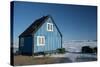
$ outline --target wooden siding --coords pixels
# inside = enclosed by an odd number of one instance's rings
[[[47,31],[47,23],[49,20],[50,22],[48,23],[52,23],[52,20],[49,18],[46,22],[46,23],[43,24],[40,28],[34,35],[34,41],[32,42],[34,42],[33,46],[34,44],[33,49],[34,47],[33,51],[34,53],[39,52],[50,51],[58,49],[56,48],[61,48],[62,46],[61,42],[61,38],[60,34],[57,29],[55,25],[53,23],[53,32],[51,31]],[[37,36],[45,36],[45,46],[37,46]]]
[[[23,37],[24,41],[23,45],[24,44],[25,45],[21,46],[22,45],[21,41],[22,43],[21,39],[19,39],[20,41],[20,50],[22,54],[32,54],[32,37],[28,36],[30,37]],[[21,38],[22,38],[22,37],[21,36]]]

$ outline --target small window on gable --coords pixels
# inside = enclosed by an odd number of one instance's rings
[[[44,46],[45,44],[45,37],[43,36],[37,36],[37,46]]]
[[[53,31],[53,23],[47,23],[47,31]]]

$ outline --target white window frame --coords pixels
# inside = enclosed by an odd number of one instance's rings
[[[53,31],[53,23],[47,23],[47,31]],[[49,30],[49,26],[50,24],[50,28]]]
[[[37,36],[37,46],[45,46],[45,36]],[[43,42],[42,40],[43,38]],[[39,42],[39,40],[40,40],[40,41]]]

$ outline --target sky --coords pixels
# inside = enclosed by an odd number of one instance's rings
[[[14,41],[16,42],[18,40],[18,36],[31,24],[37,19],[43,17],[41,16],[51,15],[53,18],[56,24],[60,30],[63,36],[63,41],[72,40],[96,40],[97,38],[97,7],[95,6],[88,6],[78,5],[62,4],[47,4],[49,3],[45,4],[41,3],[25,2],[20,2],[16,1],[18,2],[14,2],[14,24],[13,22],[14,28],[14,32],[13,30],[14,36]]]

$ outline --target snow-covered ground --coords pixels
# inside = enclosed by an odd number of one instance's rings
[[[52,55],[50,56],[53,57],[64,57],[69,58],[72,62],[76,62],[81,61],[79,62],[83,61],[92,61],[97,59],[97,56],[94,54],[82,54],[78,53],[80,54],[70,53],[66,53],[64,54]],[[87,60],[85,60],[85,59],[86,59]]]
[[[95,54],[87,54],[77,53],[73,53],[67,52],[64,54],[55,54],[47,55],[45,56],[50,57],[63,58],[67,58],[72,62],[81,62],[92,61],[96,61],[97,59],[97,55]],[[42,55],[38,55],[40,56],[34,56],[37,57],[45,57]],[[65,59],[64,61],[66,62],[69,61]]]
[[[82,40],[80,41],[76,40],[78,41],[74,40],[73,40],[71,41],[67,41],[63,42],[63,47],[67,50],[65,51],[74,52],[80,52],[82,47],[85,46],[90,46],[91,48],[96,47],[97,47],[97,42],[95,41],[90,40],[92,41]]]
[[[53,54],[48,57],[64,57],[68,58],[73,62],[78,62],[91,61],[96,61],[97,59],[97,55],[95,54],[83,54],[78,52],[81,52],[81,48],[84,46],[90,46],[91,48],[96,47],[97,47],[97,42],[95,41],[67,41],[63,43],[63,47],[67,50],[65,51],[69,51],[64,54]],[[38,57],[44,57],[42,55],[40,56],[35,56]]]
[[[69,58],[72,62],[79,62],[83,61],[81,62],[86,61],[92,61],[97,59],[97,55],[95,54],[86,54],[78,53],[76,52],[81,52],[82,47],[84,46],[88,46],[92,48],[95,47],[97,47],[97,41],[90,40],[92,41],[88,40],[90,41],[84,40],[79,41],[81,40],[78,41],[77,39],[77,41],[75,40],[71,40],[73,41],[67,41],[63,42],[63,47],[67,50],[65,51],[69,51],[64,54],[61,55],[63,56],[59,55],[53,55],[51,56],[58,57],[56,56],[61,57],[65,57]]]

